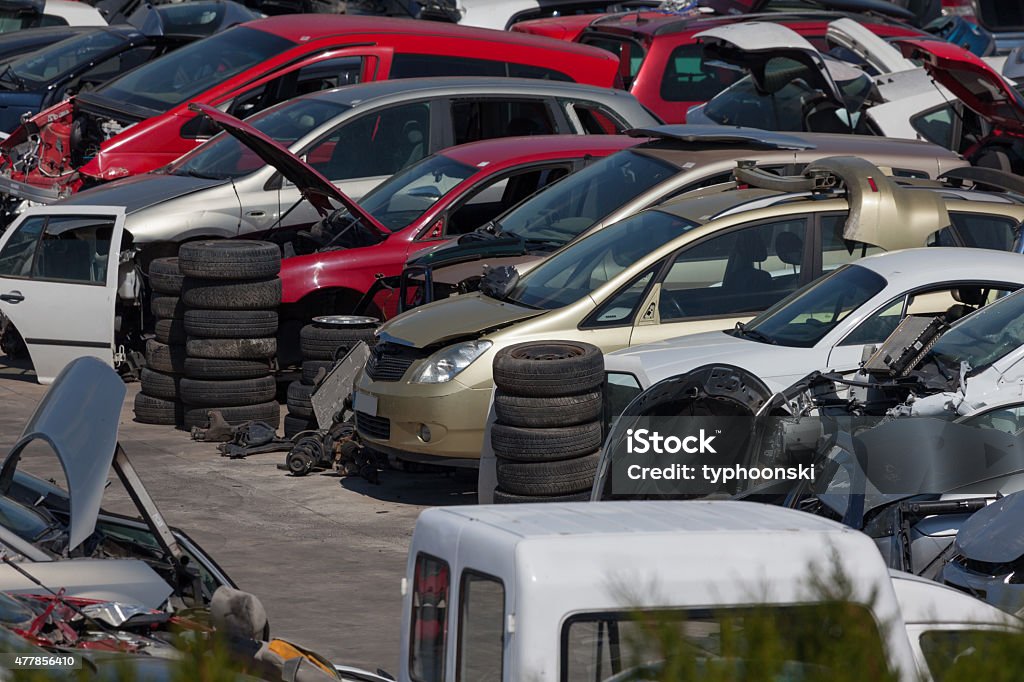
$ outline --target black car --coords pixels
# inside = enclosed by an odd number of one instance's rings
[[[36,113],[76,93],[91,89],[114,77],[196,39],[202,38],[237,24],[259,18],[258,14],[240,4],[226,0],[202,0],[202,1],[152,7],[144,6],[132,15],[130,24],[85,28],[75,35],[23,56],[12,57],[0,62],[0,131],[9,133],[19,126],[23,115]]]

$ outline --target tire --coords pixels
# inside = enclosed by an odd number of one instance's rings
[[[167,425],[175,425],[182,422],[183,416],[183,408],[180,402],[166,400],[140,393],[135,396],[134,407],[135,421],[146,424]]]
[[[185,312],[185,307],[181,300],[178,296],[157,294],[152,296],[150,303],[150,307],[153,314],[157,319],[182,319]]]
[[[509,395],[497,390],[494,399],[494,407],[498,422],[505,425],[543,429],[543,428],[566,427],[595,421],[601,417],[603,404],[603,392],[594,391],[580,395],[572,396],[537,398]]]
[[[175,296],[181,292],[183,276],[179,270],[178,258],[171,257],[169,258],[158,258],[151,261],[149,269],[149,278],[150,286],[153,292]]]
[[[218,359],[254,360],[274,358],[277,350],[276,338],[232,339],[197,339],[190,337],[185,345],[188,357]]]
[[[302,363],[302,382],[309,385],[314,385],[317,377],[321,369],[325,369],[328,373],[332,369],[335,363],[333,360],[307,360]]]
[[[361,340],[373,346],[375,329],[367,327],[323,326],[312,324],[303,327],[300,332],[300,346],[304,360],[331,360],[340,359],[353,346]]]
[[[277,276],[281,267],[281,253],[279,247],[273,243],[248,240],[205,240],[185,243],[179,248],[178,263],[181,273],[186,276],[218,280],[261,279]]]
[[[315,386],[305,384],[300,381],[294,381],[289,384],[287,392],[287,405],[289,414],[300,419],[314,419],[314,412],[311,398],[314,390]]]
[[[585,394],[599,388],[604,381],[604,366],[603,355],[600,349],[588,343],[566,341],[543,341],[515,344],[499,351],[493,362],[493,375],[495,386],[506,394],[530,397],[556,397]]]
[[[497,458],[497,477],[498,487],[509,493],[534,496],[563,495],[588,491],[592,488],[597,469],[600,453],[595,453],[572,459],[549,462],[524,462],[512,461],[501,458]]]
[[[168,345],[150,338],[146,343],[145,355],[148,368],[159,372],[175,374],[183,373],[185,358],[185,347],[180,345]]]
[[[303,418],[288,414],[284,416],[283,424],[284,436],[287,438],[292,438],[300,432],[310,430],[317,430],[318,426],[315,420]]]
[[[252,310],[205,310],[198,309],[185,311],[183,329],[189,337],[210,339],[221,338],[255,338],[276,336],[278,328],[278,314],[274,311]]]
[[[551,462],[579,457],[600,449],[602,441],[602,422],[591,422],[582,425],[554,428],[528,428],[493,424],[491,434],[491,445],[496,455],[509,461],[522,462]]]
[[[276,382],[273,377],[269,376],[257,379],[221,380],[181,379],[180,390],[182,401],[191,406],[236,406],[253,405],[274,400],[276,395]]]
[[[591,493],[589,491],[560,495],[540,496],[542,495],[521,495],[507,492],[500,489],[495,489],[493,493],[493,504],[500,504],[534,503],[555,502],[566,502],[589,501]]]
[[[147,368],[143,368],[141,372],[141,391],[146,395],[152,397],[170,401],[179,400],[179,384],[180,376],[157,372]]]
[[[198,358],[186,357],[184,364],[184,376],[193,379],[215,380],[220,379],[251,379],[269,376],[272,370],[269,362],[262,360],[239,360]]]
[[[224,282],[216,280],[191,278],[185,277],[182,290],[182,299],[187,308],[213,310],[263,310],[274,309],[280,304],[282,289],[281,280],[277,278],[236,282]]]
[[[183,321],[180,319],[160,319],[156,321],[154,329],[156,340],[164,344],[181,345],[186,342],[186,336]]]
[[[214,410],[220,411],[225,420],[231,425],[238,425],[248,421],[264,421],[275,427],[280,423],[280,406],[275,400],[255,405],[223,407],[195,407],[185,404],[183,424],[185,428],[190,429],[194,427],[209,428],[209,420],[208,413]]]

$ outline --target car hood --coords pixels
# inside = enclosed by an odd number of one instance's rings
[[[239,140],[268,164],[275,168],[297,188],[322,217],[327,217],[332,210],[330,200],[335,200],[373,229],[386,236],[392,234],[384,226],[319,172],[278,143],[258,130],[234,117],[208,105],[191,103],[189,109],[207,117],[218,127]]]
[[[62,202],[62,205],[105,205],[124,206],[128,215],[164,202],[207,189],[227,184],[228,180],[200,178],[190,176],[158,173],[148,173],[119,180],[77,193]]]
[[[922,61],[925,69],[932,77],[964,102],[967,107],[999,127],[1019,133],[1024,133],[1024,98],[998,73],[980,58],[958,46],[941,41],[908,39],[896,39],[895,43],[908,58]]]
[[[547,311],[533,309],[497,300],[477,293],[453,297],[421,306],[396,317],[383,325],[378,332],[381,340],[419,348],[425,348],[459,339],[477,338],[487,333],[542,314]]]
[[[69,551],[74,550],[94,532],[102,498],[117,446],[118,425],[126,390],[125,384],[114,370],[96,358],[84,357],[72,362],[60,373],[31,416],[21,436],[7,455],[0,470],[0,492],[6,494],[13,482],[14,474],[23,452],[32,442],[41,441],[48,444],[60,462],[67,485],[70,502]]]
[[[1020,531],[1020,522],[1024,513],[1024,493],[1018,492],[1009,495],[976,512],[967,519],[960,528],[956,537],[957,553],[974,561],[995,564],[1008,564],[1016,561],[1024,555],[1024,536]]]

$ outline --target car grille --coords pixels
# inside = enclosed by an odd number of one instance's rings
[[[380,440],[390,440],[390,420],[387,418],[372,416],[362,412],[356,412],[356,428],[357,432],[372,438]]]
[[[408,369],[416,360],[426,357],[427,353],[419,349],[392,343],[380,342],[372,350],[366,365],[366,374],[370,379],[375,381],[392,382],[401,380]]]

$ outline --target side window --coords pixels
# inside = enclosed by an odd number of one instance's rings
[[[620,63],[619,71],[623,82],[623,88],[628,90],[637,76],[644,60],[646,53],[642,45],[638,42],[628,38],[622,38],[608,34],[595,33],[591,35],[585,34],[581,42],[607,51],[619,57]]]
[[[427,156],[429,146],[430,114],[428,102],[406,104],[366,114],[349,121],[307,149],[305,155],[311,165],[332,181],[340,181],[358,178],[389,176]]]
[[[514,63],[507,63],[507,76],[515,78],[527,78],[549,80],[565,82],[573,82],[572,78],[566,74],[551,68]]]
[[[152,46],[138,46],[112,57],[97,64],[80,75],[72,87],[79,89],[86,87],[99,85],[122,73],[132,69],[146,62],[154,52],[156,48]]]
[[[444,679],[445,657],[447,634],[447,617],[450,592],[450,570],[446,561],[424,554],[419,554],[416,559],[412,600],[410,661],[409,659],[410,677],[417,682],[440,682]]]
[[[821,269],[823,274],[831,271],[844,264],[853,262],[869,255],[884,252],[881,248],[863,243],[846,240],[843,236],[843,228],[847,218],[847,214],[834,214],[821,217]]]
[[[720,67],[710,66],[702,61],[702,48],[695,43],[677,47],[670,56],[662,79],[660,91],[661,97],[667,101],[708,101],[739,78],[739,72]]]
[[[513,136],[540,135],[554,134],[556,129],[552,114],[544,100],[516,100],[482,99],[480,100],[460,100],[452,103],[452,122],[454,129],[454,144],[458,145],[479,140]]]
[[[409,78],[455,76],[483,76],[506,77],[505,63],[499,61],[475,59],[453,56],[399,53],[393,55],[389,76],[390,80]]]
[[[576,115],[586,134],[604,134],[613,135],[622,133],[628,126],[621,122],[614,114],[598,104],[589,102],[573,102],[568,104]]]
[[[952,105],[948,105],[915,116],[910,119],[911,125],[925,140],[949,149],[953,149],[955,126],[956,119]]]
[[[296,78],[296,86],[294,92],[285,96],[279,97],[274,103],[296,96],[333,88],[359,83],[361,79],[363,58],[356,56],[347,56],[318,62],[303,67],[294,73]]]
[[[1015,220],[1004,216],[959,212],[952,212],[950,216],[952,224],[965,246],[979,248],[1006,251],[1011,250],[1015,237],[1015,231],[1018,224]]]
[[[965,419],[963,423],[968,426],[998,430],[1008,433],[1015,434],[1024,429],[1024,405],[1019,404],[999,408]]]
[[[28,277],[31,273],[33,258],[46,221],[44,216],[35,216],[25,219],[0,252],[0,276],[17,277]]]
[[[581,326],[587,328],[621,326],[631,324],[636,316],[638,306],[643,302],[644,295],[656,272],[660,269],[662,262],[639,277],[604,302]]]
[[[1018,650],[1020,645],[1020,634],[1017,630],[1005,631],[990,629],[943,629],[925,631],[920,635],[919,642],[921,650],[933,679],[937,682],[952,680],[977,679],[981,670],[988,670],[994,661],[1006,661],[1008,652]]]
[[[105,285],[114,221],[112,217],[53,216],[48,220],[38,247],[32,270],[32,279],[67,281],[101,285]]]
[[[569,171],[566,166],[528,169],[512,175],[497,178],[477,190],[464,203],[449,214],[444,230],[447,237],[469,233],[500,215],[540,189],[567,175]]]
[[[505,611],[505,591],[503,583],[499,579],[476,572],[464,571],[460,588],[456,681],[501,680],[503,669]]]
[[[798,288],[804,266],[804,245],[807,234],[807,218],[801,217],[746,227],[713,237],[678,254],[662,284],[659,305],[662,322],[696,317],[726,315],[764,310]]]

